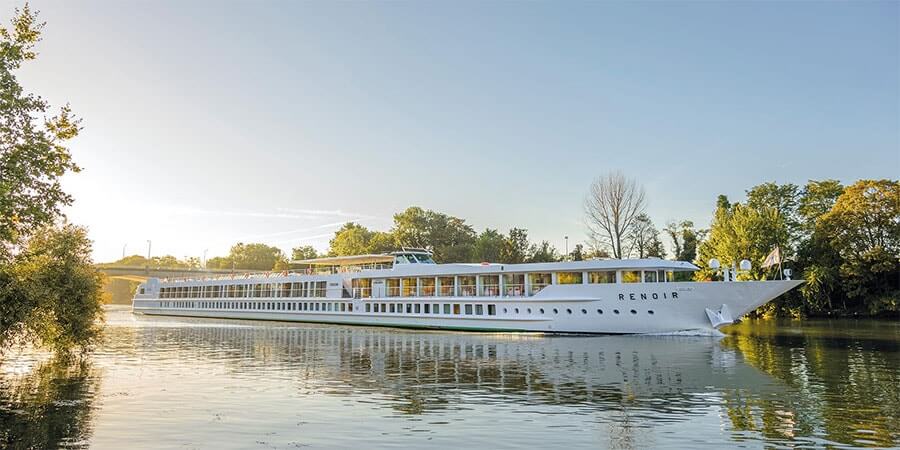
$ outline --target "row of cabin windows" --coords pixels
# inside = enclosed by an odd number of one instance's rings
[[[586,272],[520,273],[448,276],[426,277],[392,278],[384,280],[383,292],[373,292],[373,279],[352,279],[353,297],[358,298],[385,297],[427,297],[436,296],[443,297],[502,296],[509,297],[532,296],[539,292],[545,287],[554,283],[554,275],[557,284],[596,284],[617,282],[617,271],[588,271]],[[651,283],[673,281],[673,273],[662,270],[620,271],[622,283]]]
[[[467,315],[483,315],[494,316],[497,312],[496,305],[490,304],[486,305],[478,304],[433,304],[427,303],[421,304],[417,303],[413,304],[409,303],[365,303],[365,312],[381,313],[422,314]]]
[[[160,291],[160,298],[275,298],[290,298],[325,297],[327,281],[310,281],[308,282],[274,283],[235,284],[173,287],[163,287]]]
[[[241,310],[289,311],[311,311],[334,312],[353,312],[353,304],[345,302],[220,302],[198,301],[161,301],[160,306],[164,308],[185,308],[208,309]]]

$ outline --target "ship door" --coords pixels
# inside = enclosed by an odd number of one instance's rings
[[[371,285],[372,289],[372,298],[385,298],[385,282],[382,278],[377,280],[373,280]]]

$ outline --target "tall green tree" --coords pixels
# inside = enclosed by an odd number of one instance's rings
[[[75,118],[67,104],[55,115],[43,120],[51,114],[49,104],[38,96],[26,92],[14,74],[23,64],[36,58],[34,47],[39,41],[44,24],[38,20],[37,14],[26,4],[21,11],[17,10],[10,26],[0,28],[0,242],[14,243],[62,216],[61,208],[72,203],[72,197],[63,191],[59,178],[66,173],[80,171],[66,146],[67,142],[76,137],[81,129],[80,120]]]
[[[843,260],[840,270],[841,281],[848,298],[854,300],[859,304],[856,308],[863,308],[874,314],[884,312],[895,313],[900,312],[900,227],[900,182],[889,180],[860,180],[844,190],[830,211],[821,217],[820,225]]]
[[[252,243],[248,244],[238,243],[231,247],[229,255],[225,257],[210,258],[207,262],[207,267],[213,269],[224,269],[257,270],[267,271],[274,270],[284,270],[288,268],[287,260],[282,252],[279,248],[260,243]]]
[[[500,258],[500,262],[510,264],[524,263],[529,258],[531,246],[528,239],[527,230],[520,228],[512,228],[506,236],[504,240],[504,244],[501,249]]]
[[[299,260],[314,259],[318,257],[318,253],[315,248],[309,245],[292,248],[292,253],[291,260]]]
[[[14,342],[42,345],[63,352],[90,347],[98,337],[98,321],[102,319],[101,274],[94,268],[90,259],[90,243],[84,229],[61,224],[62,208],[73,201],[63,190],[59,180],[64,174],[79,171],[66,145],[81,129],[80,121],[73,116],[69,107],[65,106],[55,115],[51,115],[48,103],[34,94],[25,92],[14,73],[37,56],[34,47],[40,40],[44,24],[38,20],[37,14],[27,5],[16,11],[9,27],[0,27],[0,349]]]
[[[472,253],[472,258],[473,262],[499,262],[501,259],[501,254],[505,241],[505,236],[494,229],[488,228],[478,235],[474,243],[474,247]]]
[[[467,261],[472,257],[471,253],[476,237],[474,229],[459,218],[434,211],[412,206],[394,216],[394,226],[392,230],[393,235],[400,246],[424,248],[432,252],[436,261],[443,262],[454,262]]]

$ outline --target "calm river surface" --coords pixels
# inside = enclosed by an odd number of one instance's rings
[[[568,448],[883,447],[900,446],[900,323],[883,321],[746,322],[728,329],[725,338],[612,336],[582,337],[406,331],[376,328],[136,316],[126,307],[109,307],[104,342],[91,356],[77,363],[63,363],[39,353],[21,352],[0,358],[0,448],[324,448]]]

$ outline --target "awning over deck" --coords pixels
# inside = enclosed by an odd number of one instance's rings
[[[357,266],[362,265],[390,263],[394,261],[393,255],[375,254],[367,254],[365,255],[341,256],[333,257],[329,257],[301,260],[295,260],[290,262],[291,264],[317,266]]]

